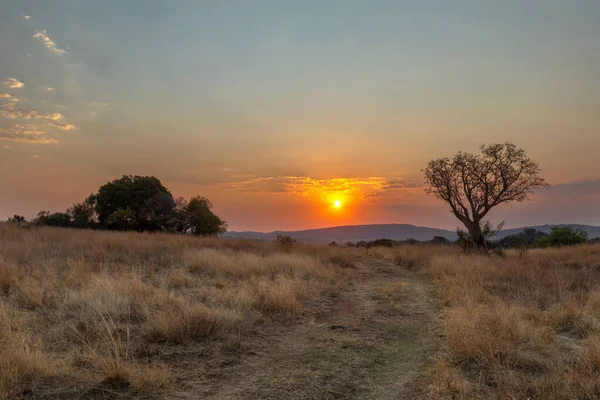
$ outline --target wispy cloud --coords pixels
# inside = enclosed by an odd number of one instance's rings
[[[51,125],[61,130],[66,131],[76,129],[76,126],[71,124],[65,123],[56,122],[52,122]]]
[[[63,49],[59,49],[56,45],[56,41],[55,43],[47,34],[46,30],[36,32],[33,36],[33,38],[38,38],[43,42],[46,47],[54,52],[59,54],[66,53],[67,51]]]
[[[21,88],[25,86],[26,85],[22,82],[14,78],[8,78],[2,83],[4,84],[10,88],[14,88],[13,89],[17,88]]]
[[[60,113],[39,113],[34,110],[24,110],[16,109],[13,104],[4,104],[3,109],[0,113],[4,118],[13,119],[34,120],[54,127],[64,131],[72,130],[77,128],[75,125],[63,122],[64,116]]]
[[[53,91],[56,89],[52,87],[49,87],[48,86],[47,91]]]
[[[57,139],[49,137],[45,131],[39,129],[34,125],[29,124],[24,126],[18,124],[6,129],[0,128],[0,140],[4,140],[18,142],[44,144],[52,144],[59,143]]]
[[[5,101],[10,102],[2,107],[7,108],[14,108],[14,103],[20,102],[20,98],[10,95],[12,94],[4,93],[0,93],[0,101]]]
[[[27,20],[31,18],[31,16],[27,15],[23,15],[23,18]]]
[[[0,145],[0,148],[3,149],[8,149],[12,148],[8,145],[2,144],[4,145]]]
[[[229,189],[250,192],[282,192],[295,194],[301,196],[351,196],[365,199],[371,197],[380,197],[393,190],[410,189],[417,187],[412,182],[402,179],[390,179],[383,177],[334,178],[330,179],[317,179],[306,176],[258,177],[234,176],[233,179],[240,179],[232,182],[219,185]]]

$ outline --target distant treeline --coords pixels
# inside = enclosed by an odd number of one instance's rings
[[[532,228],[526,228],[521,232],[504,237],[498,240],[487,240],[488,249],[532,248],[539,248],[569,246],[588,243],[600,242],[600,238],[596,238],[589,240],[587,232],[569,227],[553,227],[549,234]],[[347,242],[343,243],[331,242],[330,246],[359,247],[369,248],[374,247],[394,247],[402,245],[430,244],[445,245],[463,245],[460,238],[455,241],[451,241],[441,236],[435,236],[432,240],[426,241],[421,241],[411,238],[404,240],[395,240],[384,238],[371,241]]]
[[[100,229],[122,231],[177,232],[198,235],[216,235],[226,231],[227,224],[212,212],[212,203],[205,197],[197,196],[189,199],[179,198],[175,199],[170,192],[156,177],[126,175],[121,178],[111,181],[100,187],[98,191],[80,203],[75,204],[64,212],[40,211],[35,218],[28,222],[25,217],[19,215],[9,218],[9,222],[38,226],[47,226],[90,229]]]

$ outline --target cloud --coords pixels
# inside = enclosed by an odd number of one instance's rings
[[[47,91],[53,91],[56,89],[52,87],[49,87],[48,86]]]
[[[76,126],[71,124],[66,123],[52,122],[51,125],[59,129],[64,131],[68,131],[74,129],[76,129]]]
[[[36,120],[49,121],[57,121],[63,119],[63,115],[59,113],[42,114],[38,114],[36,111],[32,111],[33,116]]]
[[[0,145],[0,148],[3,149],[8,149],[12,148],[8,145],[2,144],[4,145]]]
[[[363,198],[382,197],[389,191],[417,187],[412,182],[401,179],[389,179],[382,177],[368,177],[321,179],[304,176],[260,177],[252,177],[231,175],[232,182],[220,184],[220,186],[229,189],[250,192],[290,193],[302,196],[349,196]]]
[[[14,104],[6,104],[3,106],[4,110],[0,114],[1,115],[9,119],[15,119],[20,118],[26,120],[36,120],[58,128],[58,129],[66,131],[76,129],[76,126],[72,124],[60,122],[64,117],[61,113],[50,113],[46,114],[40,113],[34,110],[25,110],[15,109]]]
[[[23,15],[23,18],[27,20],[31,18],[31,16],[27,15]]]
[[[14,107],[14,103],[20,102],[20,98],[11,95],[7,93],[0,93],[0,101],[7,101],[10,103],[3,105],[3,108],[7,109],[9,108],[13,109]]]
[[[58,143],[58,140],[50,137],[44,131],[39,129],[34,125],[29,124],[24,126],[18,124],[6,129],[0,128],[0,140],[4,140],[18,142],[44,144],[53,144]]]
[[[33,38],[39,38],[44,44],[47,48],[58,54],[62,54],[67,52],[66,50],[57,48],[56,44],[47,34],[46,30],[36,32],[33,36]]]
[[[22,82],[14,78],[7,78],[3,83],[9,87],[14,89],[17,88],[21,88],[25,86],[26,85]]]
[[[4,108],[2,115],[7,118],[12,119],[21,118],[27,120],[36,119],[34,120],[49,121],[57,121],[62,119],[63,115],[59,113],[41,114],[34,110],[25,110],[15,109],[14,104],[6,104],[2,107]]]

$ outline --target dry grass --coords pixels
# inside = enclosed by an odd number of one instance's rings
[[[191,365],[189,360],[178,368],[179,354],[195,354],[195,373],[208,373],[220,351],[242,354],[244,338],[261,332],[264,326],[309,320],[307,309],[326,297],[330,302],[353,276],[365,276],[366,265],[373,265],[383,277],[395,268],[411,269],[410,276],[421,276],[434,282],[441,307],[444,347],[437,356],[429,392],[432,399],[600,399],[600,245],[529,251],[522,255],[509,253],[507,258],[463,255],[456,247],[423,245],[388,248],[356,249],[296,244],[286,249],[277,244],[236,240],[200,239],[182,236],[47,229],[29,230],[0,223],[0,398],[94,398],[110,393],[157,398],[185,381],[178,374]],[[379,292],[399,307],[410,300],[412,285],[403,280],[382,285]]]
[[[448,399],[589,399],[600,397],[600,286],[600,245],[530,251],[520,258],[518,254],[509,254],[507,259],[482,256],[468,256],[445,249],[422,251],[419,263],[427,274],[433,278],[439,290],[439,297],[444,307],[443,324],[446,340],[446,347],[436,366],[431,393],[433,398]]]
[[[25,393],[30,397],[93,397],[95,390],[154,396],[167,389],[177,377],[172,375],[171,359],[161,357],[163,346],[218,345],[239,347],[244,336],[250,335],[263,324],[284,323],[303,317],[307,300],[336,292],[351,274],[355,256],[350,252],[340,253],[325,247],[296,245],[284,252],[274,243],[262,243],[239,240],[202,239],[175,235],[145,234],[53,229],[24,229],[0,223],[0,387],[0,399],[18,397]]]

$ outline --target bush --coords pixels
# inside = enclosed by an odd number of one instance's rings
[[[279,247],[285,251],[290,251],[296,241],[290,236],[278,234],[276,240]]]
[[[9,217],[7,221],[7,222],[12,223],[22,223],[27,222],[24,216],[18,215],[15,214],[13,217]]]
[[[518,234],[509,235],[499,240],[498,243],[502,248],[514,248],[533,245],[536,239],[543,238],[547,236],[547,234],[541,231],[531,228],[525,228],[522,232],[516,233]]]
[[[554,247],[571,246],[583,244],[587,242],[587,232],[569,227],[556,227],[551,229],[551,231],[547,236],[536,238],[534,244],[538,247]]]
[[[381,238],[367,243],[366,247],[368,248],[373,247],[395,247],[397,244],[397,242],[391,239],[385,238]]]
[[[33,221],[33,224],[37,226],[43,226],[64,227],[68,227],[72,226],[71,219],[69,215],[65,213],[51,213],[48,211],[41,211]]]

